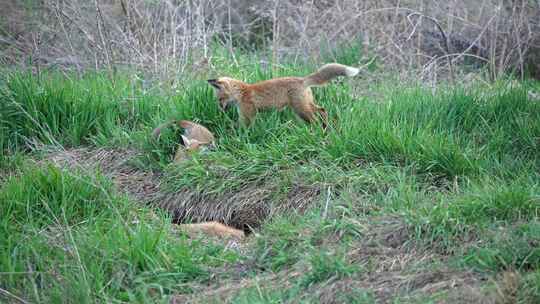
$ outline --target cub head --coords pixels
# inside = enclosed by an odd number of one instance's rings
[[[188,152],[206,152],[215,148],[214,142],[203,142],[196,139],[186,137],[185,135],[181,135],[182,141],[183,141],[184,149]]]
[[[218,102],[220,107],[222,111],[225,111],[226,109],[237,101],[239,91],[237,86],[234,85],[234,80],[226,77],[222,77],[217,79],[211,79],[207,80],[210,85],[216,89],[216,94],[218,98]]]

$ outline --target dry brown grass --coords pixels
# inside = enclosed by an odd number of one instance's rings
[[[458,0],[452,1],[385,0],[379,1],[334,0],[322,1],[268,0],[254,2],[242,0],[194,1],[178,1],[170,0],[154,2],[138,0],[62,1],[46,0],[33,5],[16,5],[9,1],[0,2],[0,10],[8,12],[3,19],[3,29],[0,33],[0,57],[5,64],[20,62],[30,56],[36,69],[62,66],[80,69],[95,68],[113,70],[120,66],[129,66],[146,71],[162,80],[172,82],[189,72],[205,70],[213,54],[212,41],[217,41],[233,55],[231,64],[237,64],[234,49],[238,46],[268,50],[273,64],[278,64],[284,55],[300,60],[307,58],[317,59],[321,54],[321,47],[340,48],[345,43],[361,44],[364,55],[376,56],[388,69],[405,73],[411,70],[420,71],[420,77],[434,82],[442,75],[448,75],[455,81],[459,64],[466,60],[488,66],[493,79],[508,71],[523,73],[526,67],[538,76],[540,68],[540,4],[536,1],[485,0],[479,1]]]

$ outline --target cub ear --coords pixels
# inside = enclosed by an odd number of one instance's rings
[[[191,144],[191,140],[186,137],[187,136],[181,135],[181,138],[183,142],[183,144],[185,147],[189,147]]]
[[[219,81],[216,79],[208,79],[207,82],[212,86],[217,89],[221,89]]]

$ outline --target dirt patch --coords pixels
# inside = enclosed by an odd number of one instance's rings
[[[358,225],[362,226],[362,236],[353,244],[346,256],[349,263],[360,266],[360,270],[351,277],[341,278],[331,278],[327,281],[309,287],[296,295],[294,299],[289,299],[291,303],[309,302],[326,303],[349,303],[354,299],[365,299],[369,304],[371,299],[378,303],[393,303],[397,298],[407,303],[418,303],[437,294],[443,295],[434,302],[439,303],[493,303],[493,297],[482,291],[483,277],[471,271],[453,269],[447,266],[448,257],[416,246],[411,240],[412,236],[405,222],[397,216],[368,217]],[[206,303],[214,301],[218,303],[228,303],[246,289],[259,286],[267,290],[285,290],[296,286],[304,274],[310,272],[310,266],[301,261],[287,270],[272,274],[261,272],[258,276],[253,273],[257,271],[256,265],[237,265],[245,272],[237,272],[232,268],[227,273],[233,272],[238,274],[222,282],[215,281],[190,295],[180,295],[173,297],[172,303]],[[251,271],[252,275],[248,278],[245,271]]]
[[[408,268],[397,271],[385,271],[364,273],[355,277],[336,280],[331,278],[328,282],[315,285],[300,293],[290,303],[299,303],[303,301],[332,304],[337,303],[350,303],[351,299],[364,296],[368,299],[375,299],[375,303],[392,303],[396,298],[407,299],[419,299],[426,298],[435,294],[447,294],[435,303],[494,303],[492,298],[481,292],[479,288],[481,281],[471,272],[452,270],[443,268],[434,270],[412,271]],[[242,292],[247,289],[259,286],[267,290],[286,290],[295,286],[305,271],[287,270],[274,274],[261,273],[260,275],[241,278],[241,274],[232,277],[224,282],[215,282],[207,286],[199,286],[200,289],[192,294],[172,296],[170,303],[217,303],[228,303]]]
[[[477,285],[477,281],[471,273],[446,270],[435,270],[408,274],[401,272],[385,272],[369,274],[363,280],[353,279],[346,279],[337,281],[320,288],[313,290],[315,296],[319,301],[319,303],[347,303],[347,295],[358,296],[359,291],[363,291],[368,295],[375,299],[377,303],[392,303],[396,298],[411,299],[419,299],[440,293],[455,294],[454,296],[449,296],[445,299],[441,299],[436,303],[472,303],[468,301],[474,297],[476,303],[486,303],[482,294],[477,291],[475,295],[473,286]],[[415,303],[418,301],[411,301]]]
[[[179,223],[189,221],[197,222],[206,221],[218,221],[231,226],[248,231],[252,228],[260,226],[263,221],[277,213],[293,209],[301,211],[307,208],[319,195],[319,189],[315,187],[309,187],[298,185],[292,188],[281,202],[276,202],[272,199],[275,189],[270,186],[248,185],[238,191],[216,195],[185,188],[175,192],[165,190],[162,186],[162,176],[160,172],[145,171],[133,165],[133,161],[141,152],[131,149],[80,148],[76,149],[49,151],[43,161],[52,163],[63,168],[77,168],[87,170],[99,170],[105,175],[111,178],[119,189],[138,201],[167,210],[172,215],[174,222]]]
[[[285,290],[291,287],[294,279],[301,276],[301,272],[294,270],[286,270],[277,273],[267,274],[262,274],[258,276],[236,280],[227,284],[218,284],[212,285],[190,295],[178,295],[171,297],[170,304],[191,303],[228,303],[241,292],[247,289],[259,286],[263,286],[267,288],[271,286],[277,289]]]

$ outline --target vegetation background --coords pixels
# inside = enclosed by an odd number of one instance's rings
[[[540,2],[535,0],[431,1],[274,0],[254,1],[44,0],[0,1],[0,223],[0,300],[9,303],[165,302],[296,303],[536,303],[540,302],[540,81]],[[261,113],[252,129],[238,128],[236,112],[219,112],[213,91],[204,80],[225,74],[251,82],[286,75],[306,75],[328,61],[363,67],[359,77],[341,80],[314,91],[317,102],[325,106],[334,121],[327,132],[299,121],[291,111]],[[164,120],[191,119],[207,126],[218,136],[218,149],[179,165],[169,164],[179,141],[179,130],[168,129],[158,141],[148,137],[152,129]],[[225,240],[184,234],[175,223],[215,219],[251,232],[245,240]]]

